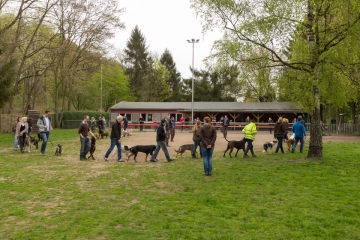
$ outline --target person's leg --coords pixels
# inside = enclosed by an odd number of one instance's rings
[[[171,161],[172,159],[169,154],[167,149],[166,144],[164,141],[160,141],[158,142],[164,153],[166,157],[167,161]]]
[[[197,155],[196,154],[197,147],[200,145],[200,141],[198,140],[194,140],[194,146],[192,152],[193,156]]]
[[[277,138],[278,140],[278,145],[277,149],[280,149],[282,153],[284,153],[283,146],[283,137],[279,137]]]
[[[111,144],[104,157],[105,159],[106,161],[108,157],[114,148],[116,144],[117,141],[119,141],[115,138],[112,138],[111,140]],[[118,149],[118,153],[120,151],[121,153],[121,149]]]
[[[296,148],[297,144],[300,139],[298,138],[294,138],[294,143],[292,147],[292,152],[294,152]]]
[[[166,138],[165,143],[166,141],[166,146],[169,146],[168,142],[169,144],[170,132],[171,131],[166,131]]]
[[[172,140],[174,140],[175,135],[176,131],[175,133],[175,129],[174,127],[173,132]]]
[[[159,141],[157,141],[157,145],[155,150],[154,151],[153,155],[151,156],[150,161],[154,161],[156,159],[161,147],[160,146]]]
[[[212,173],[212,156],[214,148],[214,146],[211,147],[213,148],[207,149],[208,153],[208,174],[211,175]]]
[[[280,147],[280,139],[279,141],[280,137],[277,137],[278,142],[275,152],[277,154]]]
[[[80,159],[84,159],[86,155],[87,152],[85,153],[87,146],[86,147],[86,142],[87,138],[83,137],[85,138],[82,138],[80,137],[81,146],[80,151]]]
[[[19,140],[14,133],[14,149],[17,149],[19,146]]]
[[[45,151],[48,139],[48,134],[45,133],[47,132],[44,132],[40,133],[40,134],[43,140],[41,148],[41,153],[44,154],[45,154]]]
[[[304,138],[301,138],[300,141],[300,153],[303,153],[304,143]]]
[[[204,173],[206,175],[208,175],[208,153],[205,147],[201,146],[200,147],[203,157]]]
[[[87,158],[86,157],[87,153],[90,151],[91,147],[91,141],[87,138],[85,138],[85,144],[83,157]]]
[[[116,145],[118,150],[118,160],[122,160],[122,154],[121,143],[118,142],[120,141],[116,141]]]
[[[249,157],[247,154],[250,149],[251,144],[250,146],[251,142],[251,141],[247,139],[245,139],[245,141],[247,144],[243,157],[244,158]]]
[[[170,129],[171,141],[172,142],[173,142],[174,136],[175,132],[174,134],[174,129]]]
[[[20,151],[23,152],[24,150],[24,135],[20,136],[19,137],[20,147]]]

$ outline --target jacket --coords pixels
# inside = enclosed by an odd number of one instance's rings
[[[37,124],[37,125],[39,129],[39,133],[44,132],[45,132],[45,121],[44,116],[42,116],[38,119]],[[51,118],[52,117],[48,117],[49,121],[49,127],[48,131],[50,132],[51,129],[52,131]]]
[[[112,125],[112,129],[110,138],[112,139],[116,138],[118,140],[122,139],[121,138],[121,127],[120,123],[116,120],[114,124]]]
[[[25,125],[25,129],[21,131],[20,130],[21,126],[21,122],[18,122],[16,127],[15,136],[18,137],[21,135],[26,134],[28,134],[28,123],[23,124]]]
[[[200,128],[200,145],[204,147],[210,145],[213,147],[215,143],[216,139],[217,136],[216,131],[214,127],[211,127],[211,129],[206,125],[205,125]]]
[[[254,141],[255,140],[255,136],[257,133],[257,131],[256,124],[252,122],[251,122],[245,126],[242,131],[245,135],[244,138],[250,140]]]
[[[78,133],[81,134],[83,135],[81,136],[87,137],[90,130],[88,123],[84,122],[82,122],[79,126]]]
[[[295,136],[295,138],[304,138],[302,137],[306,136],[306,131],[304,125],[299,121],[298,121],[293,125],[292,130],[294,132]]]
[[[275,126],[274,127],[274,138],[279,137],[284,137],[285,133],[286,133],[285,124],[282,122],[276,122]]]
[[[193,131],[193,141],[197,141],[201,140],[201,138],[200,134],[201,128],[199,128],[195,131]]]
[[[166,137],[166,133],[163,125],[161,123],[157,129],[156,141],[165,141]]]

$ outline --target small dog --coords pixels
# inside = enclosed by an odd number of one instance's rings
[[[35,137],[31,137],[30,135],[30,142],[36,147],[36,151],[38,148],[38,141]]]
[[[229,154],[231,158],[232,158],[231,154],[234,148],[238,149],[237,150],[236,155],[235,153],[235,158],[237,155],[239,150],[242,149],[244,153],[245,151],[245,140],[243,139],[239,141],[232,140],[230,141],[226,139],[226,136],[225,139],[228,143],[227,148],[224,152],[224,156],[223,154],[224,158],[226,153],[230,148],[230,150]]]
[[[32,145],[30,137],[27,135],[24,142],[24,150],[23,148],[24,151],[21,152],[24,152],[25,151],[26,147],[28,147],[28,152],[31,152],[31,145]]]
[[[107,132],[103,132],[101,133],[100,134],[100,135],[103,140],[103,136],[104,137],[108,138],[109,134]]]
[[[61,156],[62,150],[62,146],[64,145],[58,144],[56,148],[56,150],[55,155],[60,156]]]
[[[130,136],[132,135],[132,129],[127,130],[123,130],[122,128],[122,133],[123,137]]]
[[[99,133],[94,133],[95,138],[97,139],[101,138],[100,137]]]
[[[275,144],[275,141],[270,141],[272,142],[266,142],[263,144],[263,148],[264,148],[262,152],[265,153],[269,152],[267,151],[269,150],[272,154],[272,149]]]
[[[182,154],[187,150],[191,152],[193,151],[194,145],[195,144],[184,144],[186,145],[181,145],[178,150],[173,149],[175,150],[176,153],[177,151],[176,157],[177,157],[179,153],[181,156],[182,158],[183,156]]]
[[[126,145],[121,145],[121,148],[122,152],[125,152],[127,159],[128,157],[128,152],[129,154],[131,147],[132,149],[132,146]],[[112,156],[113,155],[117,154],[118,150],[116,146],[115,146],[112,152]]]
[[[147,158],[149,154],[152,156],[154,151],[156,148],[156,146],[154,145],[137,145],[131,148],[130,149],[131,154],[128,156],[127,161],[128,161],[131,156],[134,156],[134,161],[137,162],[136,159],[136,155],[137,157],[138,152],[142,152],[146,154],[145,162],[146,161],[147,163]]]
[[[40,133],[37,133],[38,139],[38,141],[42,141],[43,139]]]
[[[96,137],[92,137],[91,140],[91,145],[90,149],[89,153],[90,151],[90,157],[89,155],[88,160],[91,156],[94,161],[95,159],[93,155],[96,149]]]

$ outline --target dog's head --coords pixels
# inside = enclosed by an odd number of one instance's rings
[[[59,144],[56,146],[60,149],[61,149],[63,145]]]
[[[126,145],[124,145],[124,149],[127,151],[128,151],[133,147]]]

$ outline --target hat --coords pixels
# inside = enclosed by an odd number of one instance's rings
[[[163,119],[161,120],[161,124],[165,123],[166,121],[167,120]]]

